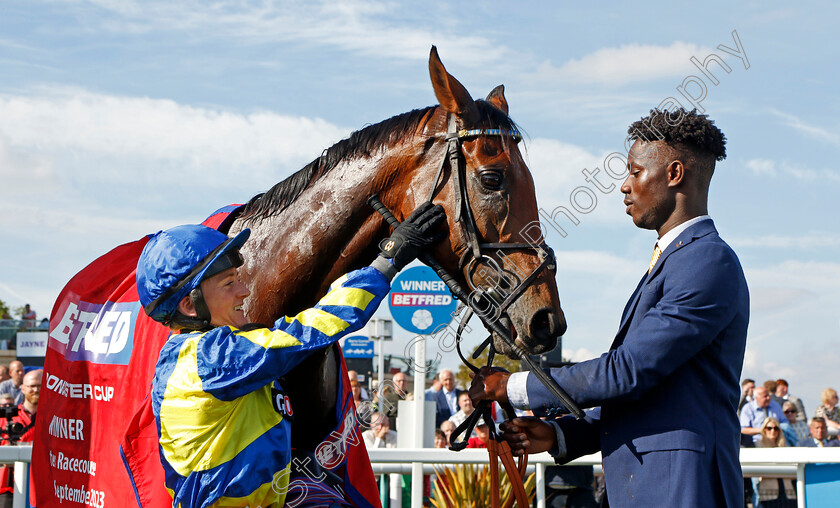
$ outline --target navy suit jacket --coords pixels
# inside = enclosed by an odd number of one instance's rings
[[[445,421],[451,417],[453,413],[451,411],[448,405],[443,388],[433,394],[427,399],[436,402],[436,427],[440,427],[441,423]],[[456,399],[463,391],[456,388],[455,391],[456,395]]]
[[[739,460],[740,427],[737,413],[740,377],[744,355],[749,312],[748,288],[737,256],[718,235],[711,219],[688,226],[664,251],[649,274],[644,276],[624,309],[618,333],[609,351],[598,358],[549,372],[581,407],[590,408],[582,421],[567,416],[556,420],[564,434],[567,453],[560,463],[601,450],[608,498],[611,507],[635,506],[702,507],[714,506],[743,507],[743,483]],[[526,379],[530,407],[538,414],[554,415],[568,412],[532,375]]]
[[[796,446],[799,447],[817,447],[816,443],[812,437],[808,437],[799,441]],[[829,440],[825,442],[824,447],[836,447],[840,446],[840,441],[836,440]]]

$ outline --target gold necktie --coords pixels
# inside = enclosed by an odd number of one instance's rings
[[[658,246],[658,243],[654,248],[653,252],[649,266],[648,273],[650,273],[650,272],[655,265],[661,253],[661,251]]]
[[[822,440],[817,440],[818,447],[824,447],[824,445]]]

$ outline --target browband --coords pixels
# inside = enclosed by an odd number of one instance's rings
[[[457,132],[457,137],[460,139],[484,135],[493,136],[509,136],[518,141],[522,139],[522,135],[518,130],[514,129],[509,130],[495,128],[497,129],[470,129],[472,130],[462,129]]]

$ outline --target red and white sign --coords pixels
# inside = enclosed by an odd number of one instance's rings
[[[135,282],[136,261],[149,238],[145,238],[120,246],[95,261],[76,275],[62,291],[51,314],[49,335],[45,334],[45,371],[39,407],[32,458],[32,504],[38,508],[88,506],[101,508],[131,506],[137,498],[120,450],[129,423],[149,392],[159,351],[169,335],[169,330],[148,318],[141,310]],[[164,488],[162,470],[159,466],[161,477],[149,479],[151,486],[157,485],[142,505],[154,507],[171,506],[171,498]],[[157,436],[147,451],[157,461],[157,440]]]

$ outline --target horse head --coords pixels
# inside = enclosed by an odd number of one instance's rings
[[[498,320],[529,353],[551,350],[566,327],[554,278],[553,254],[545,244],[540,232],[533,180],[516,143],[519,131],[509,117],[503,86],[495,88],[485,100],[474,101],[464,87],[446,71],[433,47],[429,64],[432,84],[440,105],[406,112],[355,132],[326,150],[304,168],[249,201],[229,227],[229,235],[250,227],[252,236],[242,249],[245,262],[238,272],[253,294],[245,302],[246,315],[252,322],[271,323],[283,315],[292,316],[314,305],[328,290],[331,283],[346,272],[368,265],[377,255],[379,241],[390,233],[382,217],[367,205],[368,197],[376,193],[399,221],[405,219],[416,206],[430,198],[447,208],[448,238],[436,245],[432,255],[462,286],[471,290],[471,301],[485,319]],[[309,408],[295,419],[292,435],[296,447],[312,451],[335,427],[336,352],[333,347],[306,359],[285,377],[284,385],[295,404],[306,404]],[[511,355],[510,349],[499,337],[495,337],[496,351]]]
[[[422,148],[424,159],[439,161],[440,166],[431,170],[413,171],[406,185],[391,193],[391,205],[397,215],[406,217],[415,206],[430,196],[447,210],[449,238],[436,247],[433,255],[457,281],[469,289],[473,306],[485,319],[498,319],[522,347],[534,355],[553,349],[567,327],[559,300],[552,252],[544,243],[539,224],[534,181],[518,147],[519,131],[508,115],[508,104],[501,85],[492,90],[485,100],[473,100],[465,87],[446,70],[433,46],[429,62],[431,81],[440,106],[430,111],[418,134],[427,141]],[[497,351],[511,356],[511,348],[497,335],[493,340]]]

